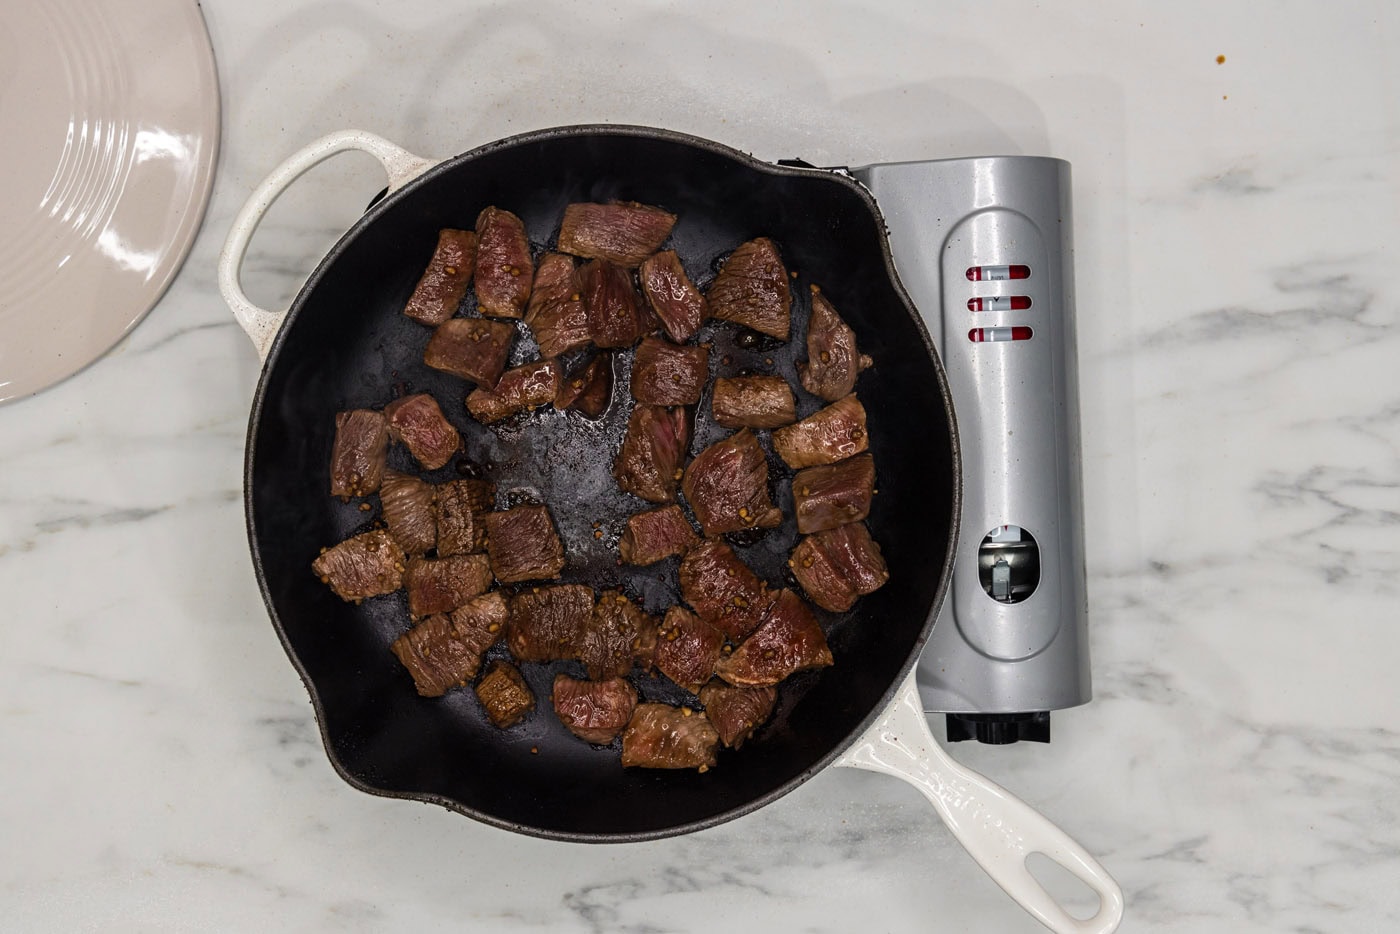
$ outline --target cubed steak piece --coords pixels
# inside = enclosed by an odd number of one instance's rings
[[[556,715],[569,731],[579,738],[590,743],[605,745],[611,743],[628,724],[636,707],[638,696],[636,690],[624,678],[614,678],[602,681],[591,681],[576,679],[564,674],[557,674],[554,680],[552,698]]]
[[[562,584],[531,588],[511,598],[509,604],[510,617],[507,641],[508,647],[517,660],[524,662],[539,662],[578,658],[584,634],[590,622],[595,601],[592,589],[584,585]]]
[[[695,693],[714,673],[725,639],[722,632],[682,606],[672,606],[667,611],[657,634],[654,663],[657,669],[681,687]]]
[[[343,600],[356,602],[371,597],[393,592],[401,586],[407,558],[403,551],[385,530],[373,530],[350,538],[324,551],[312,563],[313,572]]]
[[[627,268],[634,268],[658,249],[669,235],[676,222],[676,216],[659,208],[631,202],[575,203],[566,206],[558,238],[559,250],[588,259],[602,259]]]
[[[479,671],[483,653],[502,635],[506,614],[505,602],[497,592],[478,597],[452,613],[430,616],[399,637],[390,648],[411,674],[420,696],[439,697],[452,687],[463,686]]]
[[[387,456],[388,432],[386,420],[380,412],[362,409],[339,412],[335,417],[336,430],[331,453],[330,483],[331,495],[343,498],[366,496],[377,491],[381,484]]]
[[[487,388],[494,388],[503,371],[515,334],[515,328],[508,323],[477,318],[454,318],[438,327],[429,340],[424,355],[424,362],[429,367],[452,374]]]
[[[860,371],[872,365],[870,358],[859,353],[854,332],[843,320],[815,284],[811,289],[811,309],[806,340],[808,356],[806,364],[799,367],[800,382],[807,391],[828,401],[835,402],[851,394]]]
[[[809,598],[820,607],[835,612],[843,612],[849,609],[859,597],[870,593],[887,583],[889,574],[879,546],[872,538],[862,522],[852,522],[805,537],[793,551],[789,565]]]
[[[709,446],[699,454],[684,472],[683,491],[706,536],[712,537],[729,532],[759,528],[771,528],[782,524],[782,513],[771,501],[768,490],[768,467],[766,457],[750,429],[744,429]]]
[[[775,685],[796,671],[832,665],[833,658],[821,628],[811,610],[794,591],[784,589],[778,596],[762,625],[729,655],[721,658],[715,672],[730,684],[741,687],[757,687]]]
[[[579,270],[578,279],[586,310],[590,338],[595,345],[604,349],[630,347],[654,327],[649,310],[644,309],[632,281],[631,272],[604,260],[592,260]]]
[[[491,582],[491,572],[486,557],[477,553],[437,559],[415,558],[409,560],[404,576],[404,585],[407,591],[410,614],[415,617],[451,612],[487,590]]]
[[[649,667],[655,649],[656,625],[654,620],[618,590],[607,590],[599,594],[588,625],[582,637],[578,659],[585,665],[589,677],[595,680],[604,680],[625,675],[638,660]]]
[[[437,542],[436,499],[434,487],[419,478],[386,470],[380,489],[382,514],[390,534],[407,555],[419,556],[434,548]]]
[[[774,449],[790,467],[798,468],[835,463],[867,450],[866,412],[854,393],[825,407],[802,421],[776,431],[772,435]]]
[[[654,254],[642,262],[639,273],[643,293],[653,311],[661,321],[669,337],[677,343],[684,343],[693,337],[706,317],[708,308],[706,300],[686,274],[675,251],[668,250]]]
[[[534,709],[535,699],[523,677],[515,666],[503,660],[498,660],[493,663],[476,687],[476,694],[492,723],[499,728],[507,728],[520,722]]]
[[[641,566],[649,565],[668,557],[681,554],[698,540],[694,531],[678,504],[636,514],[629,518],[624,532],[619,543],[619,554],[624,563]]]
[[[491,390],[479,386],[466,397],[466,406],[470,414],[479,422],[489,425],[513,415],[554,401],[559,386],[558,367],[554,360],[547,359],[527,363],[506,371]]]
[[[565,564],[564,549],[547,507],[542,505],[531,505],[490,513],[484,517],[487,529],[487,550],[490,557],[490,566],[498,581],[506,583],[558,578]]]
[[[869,512],[874,491],[875,472],[872,455],[863,455],[836,464],[800,470],[792,481],[798,531],[804,534],[811,534],[864,520]]]
[[[629,416],[628,425],[620,451],[614,462],[613,474],[622,489],[645,500],[656,503],[674,503],[690,436],[690,426],[684,409],[644,405],[637,405]]]
[[[555,357],[587,345],[591,339],[587,313],[576,278],[574,260],[569,256],[557,253],[547,253],[539,262],[525,320],[534,335],[543,357]]]
[[[703,772],[715,766],[719,736],[703,712],[656,703],[638,704],[622,737],[622,766],[674,769],[694,768]]]
[[[636,351],[632,368],[631,385],[632,395],[638,402],[656,405],[692,405],[698,403],[708,375],[708,350],[703,346],[680,346],[658,337],[644,338]]]
[[[725,427],[771,429],[789,425],[797,421],[794,395],[786,380],[778,376],[758,376],[720,378],[715,381],[712,396],[712,413],[716,422]]]
[[[494,509],[495,487],[490,481],[475,479],[460,479],[437,485],[436,493],[437,553],[441,557],[480,551],[485,547],[486,528],[483,516]]]
[[[710,317],[739,324],[786,342],[790,334],[790,312],[791,300],[788,273],[773,241],[767,238],[759,238],[740,245],[724,262],[706,295]]]
[[[392,440],[404,444],[412,455],[425,469],[434,470],[444,467],[461,446],[460,433],[445,417],[435,399],[430,395],[421,393],[404,397],[388,404],[384,409],[389,435]]]
[[[718,628],[732,641],[739,642],[760,624],[777,595],[722,541],[707,538],[689,550],[680,563],[679,581],[683,599],[705,620]]]
[[[598,353],[572,376],[560,379],[560,385],[554,401],[555,408],[560,411],[575,409],[589,418],[597,418],[605,412],[611,400],[613,380],[613,373],[611,355],[607,353]]]
[[[491,591],[470,600],[448,614],[456,629],[460,641],[478,656],[478,662],[471,667],[468,677],[476,675],[480,659],[491,646],[505,638],[509,619],[509,610],[505,596],[499,591]]]
[[[708,717],[726,747],[737,749],[771,716],[777,697],[777,691],[775,687],[738,688],[715,678],[701,689],[699,696]]]
[[[521,220],[513,213],[492,206],[484,209],[478,216],[476,227],[478,243],[475,273],[478,313],[496,317],[519,318],[523,316],[530,295],[534,272],[528,240]]]
[[[403,311],[405,315],[424,324],[437,326],[453,317],[472,279],[477,251],[477,238],[474,232],[448,228],[440,230],[435,251]]]

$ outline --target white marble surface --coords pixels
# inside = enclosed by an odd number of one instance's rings
[[[511,836],[429,806],[371,798],[344,785],[325,760],[304,691],[265,619],[246,549],[239,489],[243,434],[259,364],[214,289],[213,262],[234,211],[262,174],[313,136],[350,125],[377,131],[423,154],[446,155],[525,128],[599,120],[659,124],[712,137],[766,156],[844,163],[1002,152],[1057,154],[1074,162],[1090,594],[1096,701],[1057,718],[1053,745],[953,750],[1069,828],[1123,883],[1129,931],[1396,931],[1400,922],[1400,267],[1399,17],[1393,4],[1174,3],[711,4],[207,1],[205,9],[224,84],[226,138],[214,202],[189,263],[163,302],[121,347],[74,380],[0,412],[0,922],[6,930],[400,930],[412,927],[512,931],[1038,931],[962,853],[911,788],[870,774],[831,771],[752,817],[683,839],[591,849]],[[367,158],[325,166],[275,209],[244,276],[254,298],[282,302],[381,184]]]

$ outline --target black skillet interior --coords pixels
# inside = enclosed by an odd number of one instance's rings
[[[312,695],[329,755],[344,778],[366,791],[433,801],[510,830],[574,840],[636,840],[682,832],[733,818],[785,792],[828,763],[887,701],[924,641],[949,563],[958,490],[953,423],[942,374],[925,334],[892,274],[880,219],[862,188],[833,174],[770,166],[711,143],[662,131],[618,126],[541,130],[452,159],[370,210],[323,261],[298,297],[267,362],[250,425],[246,483],[250,542],[272,619]],[[555,671],[583,672],[575,663],[522,666],[540,703],[525,724],[503,732],[488,724],[470,689],[438,699],[421,699],[387,645],[409,625],[402,593],[350,605],[337,600],[308,570],[319,549],[367,527],[378,515],[327,495],[327,466],[337,410],[380,406],[406,392],[431,391],[466,438],[466,457],[434,474],[433,480],[477,471],[497,482],[499,503],[533,498],[548,503],[568,550],[567,580],[623,588],[655,613],[678,600],[675,559],[642,570],[618,567],[615,546],[625,518],[648,505],[620,492],[609,473],[630,406],[626,365],[619,359],[612,406],[600,422],[548,410],[491,430],[469,420],[461,400],[471,387],[420,362],[430,331],[399,314],[443,226],[471,227],[480,208],[493,203],[520,214],[538,251],[550,246],[566,203],[624,198],[664,206],[680,216],[670,244],[703,287],[728,251],[756,235],[772,236],[794,272],[794,335],[788,346],[751,346],[733,327],[708,324],[698,340],[713,340],[712,373],[779,372],[797,387],[795,361],[803,359],[809,284],[820,284],[877,364],[858,380],[879,478],[870,526],[888,561],[891,582],[843,615],[823,614],[836,666],[797,676],[784,686],[776,716],[743,750],[723,752],[718,767],[705,774],[621,769],[616,748],[596,749],[566,733],[547,700]],[[774,496],[789,517],[783,526],[738,551],[775,585],[788,580],[785,559],[798,538],[791,516],[790,473],[772,453],[767,431],[758,433],[769,454]],[[694,452],[727,432],[710,422],[708,393],[697,408]],[[637,682],[644,698],[683,702],[679,689],[644,679]],[[522,324],[511,364],[537,352]],[[821,403],[799,390],[799,415],[811,414]],[[390,466],[414,470],[404,451],[394,449]]]

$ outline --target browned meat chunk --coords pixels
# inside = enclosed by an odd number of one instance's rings
[[[777,698],[775,687],[737,688],[716,679],[704,686],[699,695],[708,717],[726,747],[737,749],[770,717]]]
[[[638,660],[650,666],[655,645],[656,622],[618,590],[608,590],[600,594],[581,642],[579,660],[586,666],[590,679],[601,680],[625,675]]]
[[[555,357],[588,344],[591,338],[586,310],[576,281],[574,261],[571,257],[556,253],[549,253],[542,257],[538,266],[525,320],[534,335],[543,357]]]
[[[440,557],[482,551],[485,545],[485,531],[484,515],[494,509],[495,487],[488,480],[462,479],[440,484],[436,489],[437,550]]]
[[[492,723],[499,728],[507,728],[521,722],[535,706],[535,699],[523,677],[515,666],[502,660],[496,660],[476,687],[476,694]]]
[[[782,524],[782,513],[771,501],[768,491],[768,467],[766,457],[751,431],[744,429],[710,446],[699,454],[685,471],[683,487],[686,498],[707,536],[755,528],[771,528]]]
[[[679,580],[683,598],[703,619],[718,628],[733,641],[739,641],[759,626],[776,596],[733,551],[729,546],[722,541],[707,539],[688,551],[680,563]]]
[[[676,216],[658,208],[630,202],[603,203],[576,203],[568,205],[565,210],[558,240],[560,250],[586,259],[601,259],[629,268],[635,268],[647,257],[656,251],[669,235],[676,221]]]
[[[678,482],[682,475],[682,467],[689,444],[690,430],[685,411],[681,408],[671,409],[657,406],[639,405],[632,410],[620,452],[614,463],[614,475],[623,490],[653,503],[669,503],[675,501]]]
[[[652,255],[642,262],[639,272],[643,293],[652,309],[662,323],[669,337],[678,343],[689,341],[699,329],[708,311],[706,300],[686,274],[676,253],[669,250]]]
[[[600,348],[630,348],[639,338],[652,329],[651,316],[643,308],[633,284],[631,275],[626,269],[603,260],[593,260],[579,269],[578,278],[586,309],[591,341]]]
[[[611,354],[599,353],[573,376],[560,380],[560,387],[554,401],[555,408],[561,411],[573,408],[590,418],[598,418],[606,410],[611,400],[613,377]]]
[[[578,658],[584,634],[590,622],[595,601],[592,589],[583,585],[563,584],[532,588],[511,598],[508,646],[515,658],[523,662],[538,662]]]
[[[822,631],[810,608],[792,590],[783,590],[778,596],[762,625],[728,656],[721,658],[716,670],[720,677],[731,684],[742,687],[773,686],[797,671],[832,665],[833,658]]]
[[[385,467],[388,441],[387,422],[382,414],[373,410],[359,409],[337,413],[335,418],[336,432],[332,448],[330,478],[331,495],[345,498],[371,495],[379,489]]]
[[[772,437],[774,449],[790,467],[796,468],[835,463],[867,450],[866,413],[856,396],[851,394],[825,407],[802,421],[774,432]]]
[[[790,298],[789,277],[775,244],[769,238],[759,238],[741,245],[725,261],[707,294],[710,315],[715,318],[733,322],[784,341],[788,340],[790,333]]]
[[[453,317],[472,279],[477,249],[477,240],[475,232],[443,228],[439,233],[436,249],[404,309],[404,314],[424,324],[436,326]]]
[[[557,674],[554,681],[552,696],[554,708],[559,719],[576,737],[595,744],[610,744],[630,721],[638,700],[637,692],[624,678],[614,678],[603,681],[589,681],[576,679],[564,674]]]
[[[715,766],[719,736],[703,712],[656,703],[638,704],[623,735],[622,746],[622,766],[673,769],[692,768],[704,771]]]
[[[872,365],[872,361],[858,352],[854,331],[844,322],[831,304],[816,286],[812,286],[811,314],[809,319],[807,337],[808,360],[800,370],[800,380],[806,391],[832,402],[838,401],[852,392],[859,372]]]
[[[478,242],[477,261],[475,269],[476,291],[479,313],[497,317],[522,318],[530,294],[534,271],[529,245],[522,222],[513,213],[492,206],[484,209],[478,216],[476,230]]]
[[[835,612],[843,612],[849,609],[859,597],[872,592],[887,582],[889,576],[879,545],[874,541],[863,523],[853,522],[805,537],[794,550],[789,563],[797,579],[811,600],[822,608]]]
[[[407,591],[410,614],[416,617],[449,612],[460,607],[473,598],[485,592],[491,583],[491,572],[485,557],[478,554],[467,554],[433,560],[421,558],[410,559],[404,577],[404,585]]]
[[[384,410],[390,438],[406,445],[413,456],[425,469],[433,470],[443,467],[461,447],[461,439],[457,430],[444,416],[436,400],[429,394],[414,394],[389,403]]]
[[[672,505],[636,514],[628,519],[626,529],[619,543],[619,553],[624,562],[634,565],[649,565],[668,557],[681,554],[698,540],[693,529],[679,506]]]
[[[421,696],[440,696],[453,686],[464,686],[479,670],[483,654],[502,634],[507,615],[505,600],[495,592],[474,599],[449,615],[442,614],[431,616],[394,641],[391,649],[412,675]]]
[[[804,534],[810,534],[864,520],[868,515],[874,490],[874,473],[873,456],[863,455],[837,464],[800,470],[792,480],[798,530]]]
[[[552,360],[548,359],[527,363],[506,371],[492,389],[478,387],[466,397],[466,406],[472,417],[485,424],[494,423],[517,413],[552,402],[558,390],[558,365]]]
[[[507,323],[476,318],[453,318],[437,328],[428,342],[424,355],[424,361],[427,366],[452,374],[487,388],[494,387],[503,372],[515,333],[514,327]]]
[[[654,666],[678,685],[695,693],[713,674],[725,640],[724,634],[692,612],[680,606],[668,608],[657,636]]]
[[[487,529],[487,546],[491,569],[500,583],[515,583],[523,581],[558,578],[565,564],[564,550],[547,507],[538,505],[520,507],[488,514],[484,517]]]
[[[786,380],[778,376],[750,376],[717,379],[713,387],[712,410],[715,421],[724,427],[773,429],[788,425],[796,421],[795,398]]]
[[[435,499],[435,491],[432,485],[415,477],[387,470],[380,488],[382,514],[390,534],[407,555],[421,555],[436,546],[437,538]]]
[[[313,572],[343,600],[356,602],[366,598],[393,592],[401,586],[406,559],[402,550],[385,531],[377,530],[352,537],[322,552],[312,565]]]
[[[702,346],[678,346],[661,338],[649,337],[643,340],[635,353],[631,381],[632,394],[638,402],[657,405],[692,405],[698,402],[708,376],[708,349]]]

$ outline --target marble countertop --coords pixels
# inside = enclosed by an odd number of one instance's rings
[[[607,121],[671,126],[771,157],[840,164],[994,153],[1052,154],[1074,163],[1086,522],[1095,701],[1056,717],[1054,743],[952,751],[1051,816],[1105,863],[1125,889],[1128,931],[1379,931],[1400,929],[1400,362],[1400,66],[1400,14],[1392,4],[1126,3],[654,4],[208,1],[203,5],[223,81],[225,139],[214,201],[188,264],[153,314],[109,356],[65,384],[0,410],[0,865],[0,926],[16,930],[146,930],[831,931],[1040,931],[978,870],[911,787],[867,773],[830,771],[754,815],[692,837],[592,849],[513,836],[430,806],[369,797],[342,783],[325,759],[306,694],[267,622],[246,549],[240,489],[244,430],[259,363],[216,291],[213,263],[235,210],[269,168],[316,135],[350,126],[376,131],[422,154],[448,155],[517,131],[564,123]],[[255,300],[282,304],[383,182],[370,159],[349,156],[319,169],[276,207],[256,239],[243,278]]]

